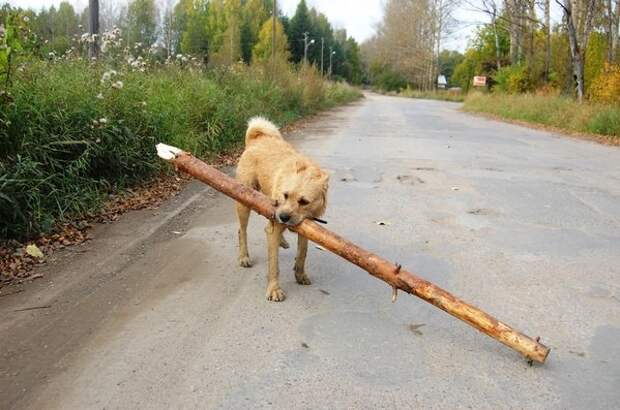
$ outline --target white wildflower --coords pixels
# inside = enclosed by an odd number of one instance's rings
[[[104,99],[104,97],[102,93],[98,93],[96,97],[98,99]]]
[[[100,124],[104,125],[108,123],[108,122],[107,118],[103,117],[105,118],[100,118],[99,121]]]
[[[112,84],[112,88],[117,89],[122,89],[124,85],[122,81],[117,81]]]
[[[24,22],[28,23],[29,21],[30,20],[28,16],[24,16],[23,19]]]
[[[104,72],[104,73],[101,79],[101,83],[104,83],[110,80],[111,76],[110,72]]]
[[[143,107],[146,107],[147,105],[146,101],[142,101],[141,104]]]

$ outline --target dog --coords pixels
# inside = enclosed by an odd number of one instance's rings
[[[279,284],[279,247],[290,247],[282,235],[287,227],[294,226],[309,218],[319,218],[326,210],[329,175],[313,162],[299,153],[288,143],[284,140],[278,128],[271,122],[261,117],[255,117],[249,120],[245,138],[245,148],[239,160],[236,172],[236,179],[242,184],[260,191],[270,197],[275,208],[275,220],[270,220],[266,228],[268,253],[268,280],[266,294],[267,300],[276,302],[285,300],[285,294]],[[247,244],[247,231],[250,209],[237,202],[237,213],[239,221],[239,264],[243,267],[251,267]],[[301,285],[312,284],[305,270],[308,240],[299,234],[294,269],[296,282]]]

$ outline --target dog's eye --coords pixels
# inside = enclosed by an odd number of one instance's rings
[[[288,193],[284,193],[283,195],[285,200],[288,199]]]
[[[299,199],[298,203],[300,204],[298,205],[304,206],[309,204],[309,201],[307,199],[303,198],[302,198],[300,199]]]

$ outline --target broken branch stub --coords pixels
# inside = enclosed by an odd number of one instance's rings
[[[290,229],[358,266],[387,283],[392,287],[414,295],[434,305],[520,353],[532,360],[543,364],[550,351],[548,347],[514,329],[477,308],[457,298],[448,292],[430,282],[425,280],[393,263],[359,247],[353,243],[339,236],[310,220],[306,220]],[[160,157],[172,163],[179,169],[243,204],[269,219],[273,218],[275,210],[269,198],[258,191],[239,184],[236,180],[177,148],[159,144],[157,148]]]

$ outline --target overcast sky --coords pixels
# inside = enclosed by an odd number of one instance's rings
[[[352,36],[360,43],[372,36],[375,30],[376,24],[380,21],[382,14],[382,0],[307,0],[308,5],[315,8],[326,15],[335,28],[346,28],[348,35]],[[459,20],[460,24],[452,35],[444,41],[444,48],[455,49],[462,51],[466,48],[468,40],[477,24],[488,22],[488,17],[469,6],[464,5],[455,12],[455,17]],[[38,9],[44,7],[57,6],[63,0],[7,0],[10,5]],[[286,15],[293,16],[299,0],[278,0],[279,6]],[[88,0],[68,0],[80,11],[88,4]],[[106,0],[126,4],[128,0]],[[0,0],[0,4],[6,2],[6,0]]]

